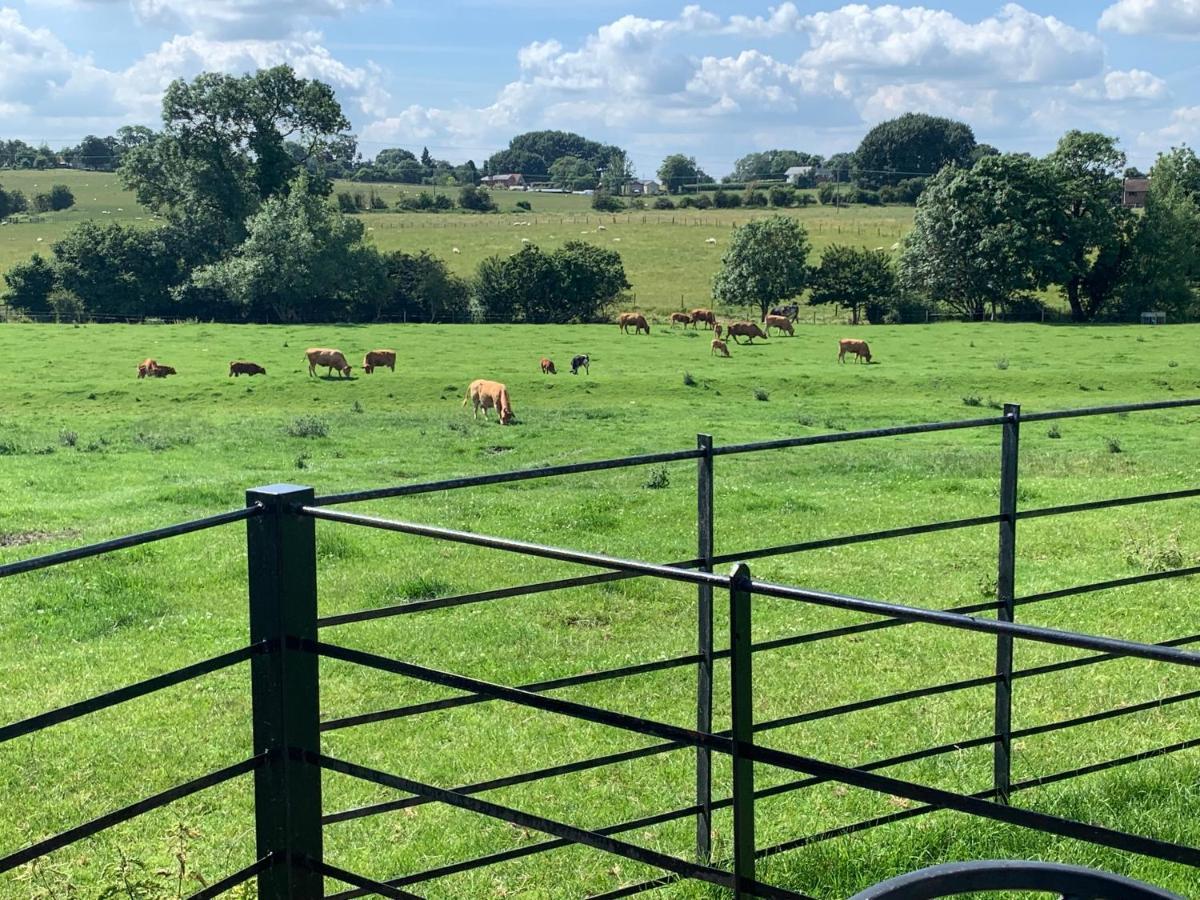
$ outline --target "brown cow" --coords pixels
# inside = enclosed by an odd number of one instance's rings
[[[844,362],[844,356],[848,353],[855,354],[857,363],[865,358],[866,362],[870,364],[872,356],[869,347],[866,341],[857,339],[840,339],[839,344],[838,362]]]
[[[371,374],[376,367],[387,366],[390,370],[394,372],[396,354],[394,350],[373,350],[368,352],[364,357],[363,366],[364,373]]]
[[[555,366],[552,360],[544,357],[540,359],[540,366],[543,374],[557,374]]]
[[[703,308],[698,308],[691,311],[691,316],[693,324],[703,322],[707,324],[709,328],[714,328],[716,324],[716,318],[715,314],[712,310]]]
[[[688,313],[682,312],[675,312],[671,314],[671,323],[672,327],[677,324],[681,324],[685,327],[693,322],[692,318]]]
[[[154,377],[163,378],[169,375],[173,375],[177,374],[176,369],[172,367],[160,364],[148,373],[149,374]]]
[[[626,312],[619,315],[617,320],[621,331],[627,333],[630,326],[634,327],[634,331],[635,335],[643,331],[649,336],[650,329],[644,316],[640,313]]]
[[[754,337],[767,338],[766,333],[761,329],[757,323],[743,321],[741,322],[732,322],[727,325],[727,334],[737,343],[742,343],[736,339],[740,336],[746,337],[751,345]]]
[[[724,357],[729,358],[730,354],[726,343],[720,339],[714,338],[711,342],[711,349],[710,354],[719,354]]]
[[[154,358],[148,358],[138,365],[138,378],[144,378],[148,376],[155,377],[165,377],[169,375],[177,374],[173,367],[161,365]]]
[[[481,379],[470,382],[463,405],[472,404],[476,419],[481,407],[487,419],[487,410],[493,408],[498,410],[499,420],[502,425],[509,424],[513,418],[513,414],[506,386],[504,383]]]
[[[765,331],[769,334],[770,329],[773,327],[785,332],[791,336],[794,336],[794,329],[791,321],[786,316],[778,315],[767,315],[764,321],[765,327]]]
[[[256,363],[244,361],[231,361],[229,375],[231,377],[243,374],[250,376],[267,374],[265,369]]]
[[[309,348],[305,352],[308,363],[310,377],[315,376],[315,370],[317,366],[327,366],[327,378],[335,368],[339,373],[340,377],[350,377],[351,368],[344,355],[340,350],[324,348]]]

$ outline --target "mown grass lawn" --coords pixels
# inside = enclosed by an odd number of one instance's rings
[[[0,562],[241,506],[244,489],[277,481],[315,485],[319,493],[693,446],[699,431],[721,443],[990,414],[1005,400],[1031,411],[1200,395],[1195,328],[1070,328],[950,325],[864,328],[878,364],[836,364],[837,329],[816,326],[712,358],[705,336],[656,326],[649,337],[621,336],[615,327],[5,326],[7,374],[0,416]],[[0,723],[7,723],[246,644],[245,528],[233,526],[0,581]],[[716,461],[717,552],[997,511],[998,431],[974,430],[721,458]],[[0,746],[0,854],[250,754],[248,667],[243,666]],[[511,685],[694,652],[695,589],[640,579],[327,629],[323,639]],[[662,562],[694,555],[694,465],[681,462],[658,472],[631,470],[360,504],[362,511]],[[251,861],[254,850],[251,781],[245,777],[57,853],[40,867],[0,877],[0,897],[91,896],[135,876],[173,897],[180,873],[191,890]],[[497,702],[327,733],[327,753],[448,787],[654,741]],[[943,812],[775,857],[761,868],[763,878],[819,897],[843,897],[883,877],[938,861],[974,857],[1033,856],[1105,866],[1196,896],[1200,880],[1190,869]],[[1024,426],[1019,504],[1027,507],[1193,486],[1200,453],[1200,412],[1182,409]],[[993,642],[981,636],[910,626],[757,655],[754,714],[765,719],[992,672]],[[319,522],[320,611],[328,614],[577,573],[576,567]],[[996,532],[991,526],[754,562],[755,577],[937,608],[983,601],[994,592]],[[1195,562],[1200,539],[1194,500],[1024,521],[1018,534],[1018,595]],[[1194,845],[1200,841],[1195,750],[1015,795],[1020,805]],[[985,687],[763,733],[767,745],[852,765],[991,732],[991,691]],[[537,834],[433,805],[327,827],[329,861],[381,879],[540,839]],[[691,753],[679,752],[490,793],[489,798],[582,826],[600,826],[692,803]],[[1200,631],[1194,582],[1168,581],[1024,607],[1019,620],[1154,642]],[[1196,689],[1194,673],[1149,662],[1111,662],[1017,683],[1016,728]],[[571,848],[421,885],[417,893],[436,898],[581,896],[658,873],[588,850]],[[1192,738],[1193,708],[1187,703],[1019,741],[1013,771],[1017,781]],[[901,809],[906,801],[828,783],[759,804],[760,846]],[[561,691],[559,695],[686,726],[694,714],[694,686],[687,668]],[[328,661],[322,664],[322,714],[329,719],[447,695],[429,686]],[[991,754],[979,748],[887,770],[937,786],[977,791],[990,785]],[[755,603],[756,641],[856,621],[861,617],[766,598]],[[508,383],[519,424],[474,421],[461,404],[467,382],[479,376]],[[340,346],[357,366],[352,380],[307,377],[303,349]],[[325,777],[327,812],[396,796],[341,776]],[[622,835],[648,847],[688,855],[693,840],[689,820]],[[541,376],[538,357],[566,364],[578,352],[592,354],[591,375]],[[357,373],[363,350],[396,348],[397,372]],[[1046,646],[1019,644],[1018,668],[1076,655]],[[136,380],[135,364],[150,355],[180,371],[173,378]],[[267,377],[228,378],[230,359],[259,361]],[[717,727],[727,722],[727,667],[717,666]],[[659,896],[716,896],[695,885],[676,885]],[[716,818],[718,853],[729,849],[729,818]],[[716,795],[728,794],[729,771],[718,763]],[[760,766],[761,787],[791,777]],[[727,636],[718,601],[718,642]]]

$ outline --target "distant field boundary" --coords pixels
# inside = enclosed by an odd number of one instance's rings
[[[1,727],[0,744],[249,661],[254,743],[252,756],[0,857],[0,874],[185,796],[254,773],[257,860],[191,897],[203,900],[256,877],[261,897],[416,897],[405,887],[576,843],[659,868],[667,874],[600,894],[596,898],[628,897],[687,877],[731,889],[736,897],[802,898],[806,895],[757,881],[756,860],[944,808],[1200,869],[1200,848],[1013,807],[1011,794],[1199,746],[1200,737],[1024,780],[1013,780],[1012,741],[1199,698],[1200,690],[1138,702],[1052,723],[1015,728],[1014,681],[1124,658],[1200,667],[1200,653],[1181,648],[1200,641],[1195,633],[1152,644],[1017,623],[1016,608],[1125,586],[1200,575],[1198,565],[1018,596],[1015,585],[1017,523],[1024,520],[1200,497],[1200,487],[1027,509],[1018,508],[1019,438],[1021,423],[1199,407],[1200,398],[1022,414],[1019,405],[1005,404],[1002,415],[718,446],[701,433],[694,448],[319,496],[310,486],[274,485],[247,491],[245,508],[0,566],[3,579],[211,528],[246,521],[250,643],[227,653]],[[999,510],[994,514],[720,553],[714,545],[715,462],[718,457],[966,429],[999,430]],[[696,653],[518,686],[501,685],[342,646],[320,638],[323,628],[616,581],[640,576],[696,585]],[[678,462],[696,460],[696,557],[659,564],[332,509],[351,503]],[[329,756],[320,748],[322,732],[497,700],[620,729],[656,740],[656,744],[447,790]],[[755,654],[917,622],[995,637],[994,669],[975,678],[926,686],[767,721],[754,721],[752,664]],[[598,573],[318,617],[316,527],[316,519],[581,565]],[[997,527],[996,600],[941,610],[752,580],[749,560],[957,529]],[[323,858],[324,827],[436,801],[545,833],[551,839],[379,882],[336,867]],[[945,693],[991,687],[992,732],[851,767],[760,746],[754,736],[778,728]],[[487,791],[689,748],[695,754],[695,804],[593,831],[479,798]],[[882,816],[761,848],[755,843],[755,801],[832,781],[889,794],[919,804]],[[696,727],[685,728],[547,695],[558,689],[679,668],[695,671]],[[321,718],[318,663],[322,656],[460,691],[455,697],[339,718]],[[993,748],[992,787],[965,795],[879,773],[896,765],[979,747]],[[753,643],[750,624],[755,605],[768,598],[856,612],[875,618],[855,624]],[[403,792],[403,799],[327,813],[322,807],[320,774],[326,769]],[[662,854],[613,836],[650,825],[689,818],[695,821],[696,853],[693,860]],[[1088,655],[1024,669],[1013,668],[1013,641],[1027,640],[1086,651]],[[714,661],[730,660],[730,727],[713,730]],[[734,812],[730,862],[726,869],[712,860],[712,813],[723,808]],[[712,754],[732,758],[732,793],[713,797]],[[731,632],[725,647],[713,635],[714,591],[727,596]],[[795,771],[797,780],[756,790],[755,764]],[[326,896],[326,877],[353,888]],[[732,563],[731,575],[715,574],[714,567]]]

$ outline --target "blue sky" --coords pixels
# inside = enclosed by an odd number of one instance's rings
[[[156,124],[162,88],[173,79],[211,70],[238,72],[289,61],[301,74],[333,83],[366,157],[387,146],[428,147],[436,157],[480,162],[520,131],[557,127],[628,148],[639,174],[650,177],[668,152],[693,154],[709,174],[724,175],[744,153],[777,147],[824,153],[853,149],[870,125],[912,109],[968,121],[979,139],[1003,149],[1045,153],[1069,127],[1116,134],[1132,162],[1146,167],[1159,150],[1200,139],[1200,0],[1029,0],[1019,3],[943,0],[926,5],[812,2],[803,0],[775,4],[520,0],[510,3],[353,0],[0,0],[0,137],[62,145],[130,123]]]

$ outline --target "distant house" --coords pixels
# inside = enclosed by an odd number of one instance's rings
[[[517,173],[508,173],[481,177],[480,181],[482,186],[495,188],[514,189],[525,189],[525,182],[523,176]]]
[[[1150,178],[1125,178],[1124,182],[1123,195],[1123,206],[1127,208],[1141,208],[1145,207],[1150,182]]]
[[[652,180],[640,180],[634,179],[625,183],[622,189],[622,193],[628,196],[656,195],[660,192],[661,188],[659,184]]]
[[[793,166],[786,169],[784,174],[787,182],[792,185],[800,185],[817,183],[832,180],[834,176],[833,170],[823,166]]]

